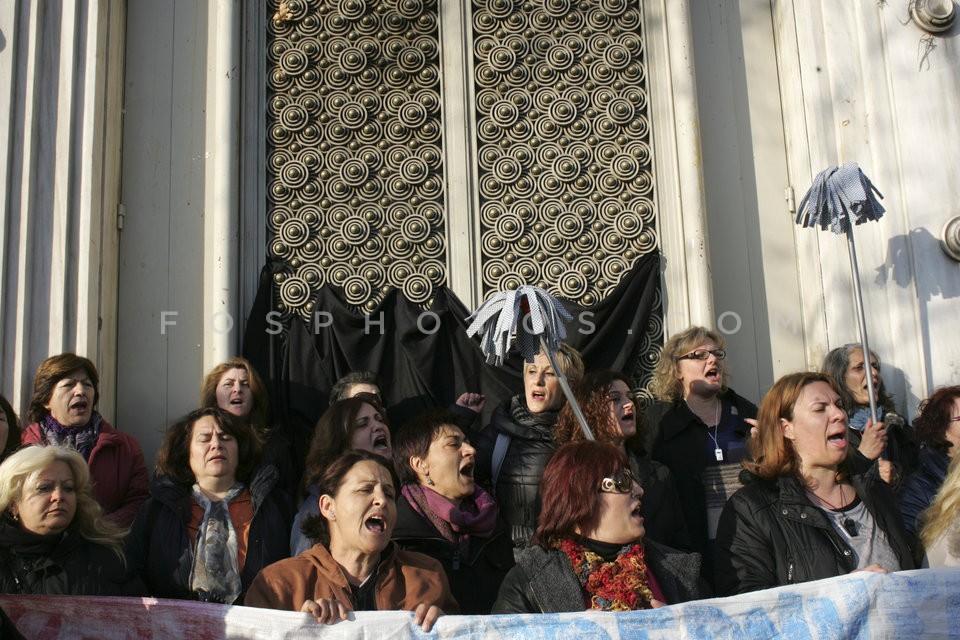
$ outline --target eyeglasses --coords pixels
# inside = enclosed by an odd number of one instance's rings
[[[628,467],[615,472],[611,477],[604,477],[601,482],[600,492],[609,493],[624,494],[631,493],[633,489],[633,482],[639,484]]]
[[[724,349],[705,350],[699,349],[682,356],[677,357],[677,360],[691,359],[692,360],[707,360],[711,354],[718,360],[724,360],[726,353]]]

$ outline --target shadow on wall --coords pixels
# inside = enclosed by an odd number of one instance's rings
[[[918,227],[908,234],[891,237],[888,242],[885,262],[876,269],[875,284],[884,285],[891,281],[901,288],[905,288],[913,284],[917,292],[920,326],[928,329],[921,331],[926,377],[932,388],[945,382],[933,379],[929,323],[929,303],[935,296],[945,300],[960,297],[960,278],[958,274],[958,265],[946,259],[938,259],[931,256],[940,256],[942,252],[938,238],[934,237],[926,228]],[[904,378],[910,397],[910,381]],[[912,256],[924,257],[916,261]],[[898,375],[903,375],[902,371],[897,370]]]

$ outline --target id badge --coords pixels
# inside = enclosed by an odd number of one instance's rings
[[[724,458],[723,455],[722,449],[718,448],[716,448],[714,452],[715,453],[715,457],[717,461],[723,461]]]

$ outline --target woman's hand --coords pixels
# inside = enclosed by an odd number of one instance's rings
[[[863,568],[855,570],[850,573],[861,572],[871,572],[881,574],[885,574],[890,573],[876,562]]]
[[[414,611],[414,623],[422,628],[423,632],[428,632],[432,629],[433,625],[438,618],[445,613],[436,605],[428,606],[421,602]]]
[[[320,599],[317,601],[307,599],[302,605],[300,611],[308,613],[314,617],[318,623],[327,624],[332,624],[341,620],[346,620],[351,609],[335,599]]]
[[[875,423],[871,418],[867,423],[862,435],[861,443],[858,449],[865,457],[871,460],[876,460],[881,454],[886,446],[888,434],[885,425],[881,422]]]
[[[654,598],[651,598],[650,603],[650,605],[651,609],[655,609],[660,608],[666,606],[666,604],[665,603]]]
[[[462,393],[457,399],[455,404],[457,405],[471,410],[478,414],[482,412],[485,404],[485,397],[483,394],[475,393]]]
[[[744,422],[750,425],[750,438],[758,437],[759,433],[759,423],[757,419],[751,418],[745,418]]]
[[[894,466],[892,462],[888,460],[881,459],[877,461],[879,475],[883,481],[889,484],[893,484],[894,472]]]

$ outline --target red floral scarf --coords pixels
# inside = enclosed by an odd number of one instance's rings
[[[637,544],[624,547],[615,560],[606,562],[597,554],[567,538],[559,543],[559,547],[567,556],[580,583],[590,598],[591,609],[609,611],[627,611],[651,608],[650,601],[654,597],[648,582],[648,573],[643,545]]]

